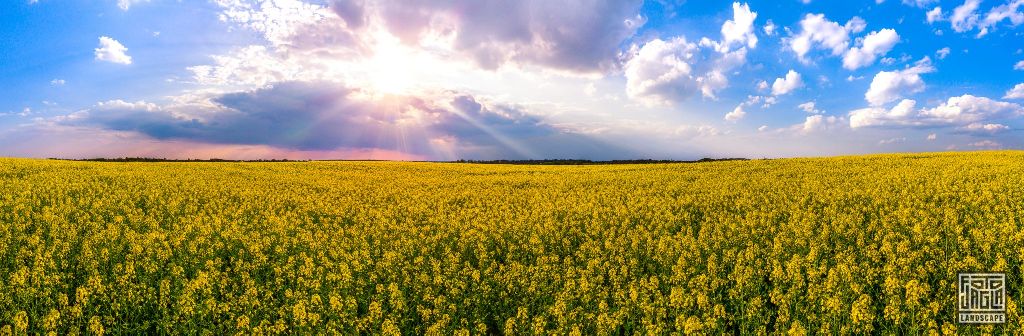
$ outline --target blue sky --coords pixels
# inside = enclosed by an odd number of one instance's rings
[[[866,153],[1023,148],[1024,109],[1024,0],[942,1],[933,0],[773,1],[725,2],[654,0],[517,1],[269,0],[99,0],[93,1],[13,0],[0,6],[0,156],[52,157],[141,156],[196,158],[323,158],[426,159],[577,158],[590,159],[819,156]]]

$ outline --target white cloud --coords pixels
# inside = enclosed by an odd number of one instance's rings
[[[806,56],[812,49],[821,49],[830,50],[833,56],[843,55],[843,67],[849,70],[853,70],[873,64],[877,58],[886,55],[901,39],[894,29],[884,29],[870,33],[867,37],[857,39],[857,46],[850,48],[850,34],[856,34],[864,31],[867,26],[866,22],[860,17],[853,17],[844,25],[829,20],[822,14],[807,14],[800,22],[801,29],[798,34],[787,40],[789,48],[796,53],[800,61],[807,62]]]
[[[955,8],[950,18],[951,25],[954,30],[962,33],[976,29],[980,29],[975,37],[979,38],[989,33],[990,29],[994,29],[998,23],[1008,19],[1013,26],[1024,24],[1024,12],[1020,12],[1020,7],[1024,6],[1024,0],[1009,0],[1004,4],[992,8],[983,16],[977,11],[982,0],[966,0],[963,4]]]
[[[1003,98],[1006,99],[1024,99],[1024,82],[1016,85],[1011,89],[1007,91]]]
[[[667,41],[656,39],[644,44],[639,50],[624,66],[626,81],[626,92],[629,97],[650,104],[663,104],[683,100],[691,96],[700,89],[700,82],[694,70],[692,63],[699,48],[694,44],[686,41],[685,37],[677,37]]]
[[[860,42],[861,46],[852,48],[847,51],[843,58],[843,67],[849,70],[853,70],[873,64],[878,57],[887,54],[901,39],[894,29],[883,29],[871,33]]]
[[[818,110],[814,101],[810,101],[802,104],[799,104],[798,107],[799,108],[805,112],[811,114],[819,114],[824,113],[824,111]]]
[[[958,128],[958,130],[974,133],[995,133],[1003,131],[1010,129],[1010,127],[1002,124],[994,123],[972,123],[965,126]]]
[[[769,19],[766,23],[763,28],[763,32],[768,36],[773,36],[776,32],[777,27],[773,22],[773,21]]]
[[[850,33],[856,34],[861,32],[865,30],[867,25],[866,21],[858,16],[855,16],[849,20],[843,27]]]
[[[291,48],[320,47],[319,42],[342,41],[346,39],[346,28],[339,17],[327,7],[296,0],[261,1],[257,2],[239,0],[213,0],[224,9],[219,16],[220,21],[233,23],[259,33],[276,48]]]
[[[926,140],[931,141],[933,141],[937,139],[937,134],[933,133],[930,133],[926,138]]]
[[[745,105],[746,106],[752,106],[757,104],[763,101],[764,97],[762,96],[748,95],[747,99],[741,104],[741,106]]]
[[[908,5],[915,6],[920,8],[924,8],[930,5],[939,1],[940,0],[903,0],[902,3],[906,5]]]
[[[118,7],[121,9],[126,11],[129,10],[132,5],[139,3],[145,2],[149,2],[149,0],[118,0]]]
[[[698,83],[703,97],[711,99],[717,99],[716,94],[717,91],[723,89],[728,86],[728,79],[720,70],[716,69],[710,71],[703,76],[696,79]]]
[[[742,104],[738,106],[734,109],[734,110],[726,114],[724,118],[726,121],[735,122],[741,119],[745,116],[746,112],[742,109]]]
[[[732,44],[736,44],[745,45],[749,48],[754,48],[758,42],[758,38],[754,33],[754,22],[758,14],[751,11],[748,4],[741,4],[735,1],[732,6],[734,14],[733,20],[727,20],[721,28],[722,38],[722,47],[728,50]]]
[[[944,47],[944,48],[937,50],[936,53],[937,58],[942,59],[946,58],[950,53],[951,51],[949,47]]]
[[[215,65],[203,65],[188,67],[187,70],[191,71],[196,82],[211,85],[237,85],[260,86],[275,82],[299,80],[313,80],[322,79],[319,75],[326,74],[326,70],[316,64],[298,63],[290,58],[275,57],[272,51],[261,45],[254,45],[240,48],[234,51],[231,56],[211,55]]]
[[[926,13],[926,18],[927,22],[931,24],[932,23],[943,20],[943,15],[941,7],[935,7],[935,8],[931,10]]]
[[[825,18],[824,14],[807,14],[800,22],[801,30],[796,36],[789,40],[789,46],[797,55],[799,59],[804,60],[805,55],[817,46],[826,49],[831,50],[832,55],[840,55],[846,50],[849,43],[849,36],[848,31],[837,23],[829,20]]]
[[[917,127],[940,126],[962,126],[966,129],[998,130],[1003,127],[987,121],[1005,118],[1016,118],[1024,115],[1024,108],[1017,104],[997,101],[984,97],[978,97],[971,95],[964,95],[956,97],[951,97],[945,102],[933,108],[915,109],[916,101],[905,99],[891,109],[887,109],[880,107],[872,107],[850,111],[850,128],[881,126],[913,126]],[[980,125],[969,126],[976,123]]]
[[[127,50],[128,49],[115,39],[105,36],[101,36],[99,39],[99,47],[94,50],[96,60],[98,60],[122,64],[132,64],[132,58],[126,54]]]
[[[1014,66],[1014,70],[1024,70],[1024,60],[1017,62]]]
[[[652,40],[633,52],[633,56],[624,65],[627,95],[631,98],[649,105],[662,105],[687,99],[698,90],[704,98],[715,99],[718,91],[728,86],[727,72],[746,62],[747,47],[742,47],[733,51],[724,51],[723,44],[704,38],[700,44],[704,46],[715,47],[722,53],[717,53],[709,60],[700,60],[700,49],[697,45],[687,41],[685,37],[679,36],[667,41],[659,39]]]
[[[1009,118],[1018,117],[1024,114],[1024,108],[1017,104],[997,101],[984,97],[978,97],[971,95],[964,95],[962,96],[949,98],[946,102],[932,109],[926,109],[921,111],[921,116],[932,123],[944,124],[966,124],[999,118]]]
[[[917,101],[905,99],[891,109],[887,109],[878,107],[873,107],[855,110],[850,112],[849,117],[851,128],[890,125],[906,125],[912,123],[909,119],[913,113]]]
[[[898,99],[909,93],[915,93],[923,91],[925,87],[925,83],[920,76],[921,74],[934,72],[935,68],[931,66],[929,57],[925,57],[914,66],[901,70],[891,72],[887,71],[882,71],[875,75],[868,90],[865,94],[865,99],[873,106],[879,106]]]
[[[1024,0],[1011,0],[1004,4],[993,8],[985,15],[985,16],[980,25],[983,31],[987,32],[987,29],[994,26],[1004,20],[1010,20],[1011,24],[1015,26],[1024,23],[1024,12],[1019,11],[1020,7],[1024,6]]]
[[[161,110],[161,107],[157,104],[144,101],[130,102],[118,99],[116,100],[111,100],[104,102],[98,102],[92,111],[124,110],[128,110],[152,112]]]
[[[769,88],[769,84],[766,81],[762,80],[757,85],[757,89],[761,91],[765,90]]]
[[[53,86],[62,86],[66,84],[66,80],[62,79],[54,79],[49,83]]]
[[[804,122],[796,126],[797,130],[807,133],[819,131],[830,130],[838,128],[842,126],[844,122],[844,118],[833,116],[826,116],[818,114],[806,117]]]
[[[968,146],[974,147],[985,148],[990,148],[995,149],[1000,148],[1003,146],[999,143],[991,140],[984,140],[980,141],[968,144]]]
[[[901,143],[906,141],[906,137],[896,137],[894,138],[880,140],[878,144],[881,145],[893,144],[897,143]]]
[[[980,0],[966,0],[963,4],[955,8],[950,18],[952,28],[958,32],[964,32],[972,29],[978,24],[979,16],[976,12],[980,4]]]
[[[789,70],[785,77],[776,79],[772,85],[772,94],[776,96],[787,94],[803,86],[804,84],[800,74],[793,70]]]

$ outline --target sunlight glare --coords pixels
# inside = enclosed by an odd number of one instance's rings
[[[417,70],[418,58],[414,51],[401,45],[395,37],[385,34],[380,34],[377,39],[378,43],[375,47],[374,56],[368,61],[367,74],[368,83],[373,91],[384,94],[402,94],[407,93],[417,85],[415,78]]]

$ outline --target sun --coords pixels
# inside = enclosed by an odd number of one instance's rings
[[[388,36],[379,39],[375,46],[373,55],[367,63],[366,76],[370,89],[378,93],[389,94],[406,94],[418,85],[416,78],[421,64],[420,57],[415,51],[402,45],[394,37]]]

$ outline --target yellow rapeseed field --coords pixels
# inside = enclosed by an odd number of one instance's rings
[[[374,162],[212,163],[113,163],[0,159],[0,334],[425,334],[429,335],[752,334],[1023,334],[1020,301],[1024,252],[1024,152],[1005,151],[742,161],[686,164],[547,166]],[[1007,273],[1007,324],[980,326],[956,324],[957,273],[973,271]]]

